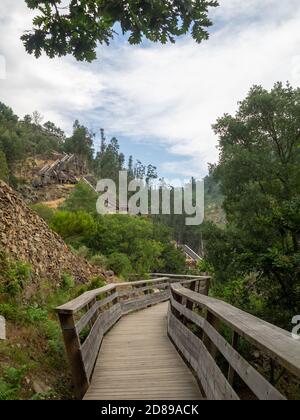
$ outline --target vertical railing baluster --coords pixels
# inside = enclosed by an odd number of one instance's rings
[[[228,381],[231,386],[233,386],[235,374],[235,370],[233,369],[231,365],[229,365],[228,374]],[[239,336],[237,332],[233,331],[232,334],[232,342],[231,344],[234,349],[237,350],[238,346],[239,338]]]
[[[86,392],[89,386],[89,381],[86,374],[82,358],[80,340],[75,327],[75,322],[73,314],[69,314],[59,313],[59,318],[63,334],[64,341],[67,354],[71,368],[73,382],[75,390],[75,395],[77,399],[82,399]]]
[[[218,355],[218,350],[217,348],[206,334],[204,332],[203,337],[203,342],[205,345],[207,349],[213,358],[216,359],[217,353]],[[211,324],[216,331],[219,331],[220,325],[220,320],[214,315],[211,312],[207,311],[206,320],[209,324]]]

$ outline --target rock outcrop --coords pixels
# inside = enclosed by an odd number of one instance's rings
[[[24,202],[8,185],[0,180],[0,247],[12,258],[32,264],[34,278],[37,282],[40,278],[45,278],[57,283],[59,282],[63,273],[68,273],[72,275],[77,282],[84,282],[93,276],[106,274],[98,267],[92,266],[86,261],[74,255],[67,246],[59,235],[52,231],[44,221],[33,211]]]

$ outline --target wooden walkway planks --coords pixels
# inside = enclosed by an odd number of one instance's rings
[[[196,380],[184,362],[167,336],[167,315],[168,303],[163,303],[123,317],[104,338],[90,386],[84,398],[88,400],[128,400],[132,399],[159,400],[190,400],[197,400],[202,399]]]

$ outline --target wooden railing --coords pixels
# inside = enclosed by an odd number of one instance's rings
[[[281,400],[286,398],[238,352],[238,343],[241,338],[260,350],[263,354],[295,376],[300,378],[300,344],[297,340],[293,339],[291,334],[219,300],[211,298],[189,290],[178,283],[171,285],[171,292],[170,307],[168,315],[168,334],[182,355],[194,371],[207,398],[211,400],[236,400],[241,399],[234,385],[236,375],[240,378],[252,392],[257,399],[266,400]],[[220,327],[230,329],[232,336],[232,340],[230,344],[220,332]],[[227,373],[222,364],[217,362],[220,358],[226,361]]]
[[[175,282],[186,286],[200,293],[208,294],[210,277],[198,276],[184,276],[160,275],[152,274],[153,279],[107,285],[99,289],[86,292],[72,301],[57,308],[63,334],[67,354],[71,368],[76,397],[80,400],[87,391],[100,348],[103,337],[107,332],[122,316],[131,312],[145,308],[154,304],[168,300],[170,296],[170,284]]]

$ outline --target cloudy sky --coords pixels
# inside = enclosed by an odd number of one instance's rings
[[[210,14],[215,24],[211,31],[211,39],[200,46],[188,37],[183,38],[175,45],[160,46],[156,45],[128,46],[121,36],[109,47],[100,47],[97,61],[92,64],[77,63],[72,57],[52,60],[44,57],[38,60],[26,54],[19,38],[25,29],[30,29],[32,17],[23,0],[0,0],[0,100],[12,107],[20,117],[39,109],[46,120],[51,120],[70,133],[73,120],[78,119],[95,132],[104,126],[108,137],[118,136],[123,151],[145,162],[157,164],[160,174],[170,179],[178,177],[203,176],[207,171],[207,163],[217,161],[217,140],[210,126],[224,113],[234,113],[237,107],[237,102],[245,97],[251,85],[261,84],[270,89],[276,81],[290,81],[295,87],[300,85],[300,0],[220,0],[220,7]],[[4,77],[4,63],[6,67],[6,77]]]

